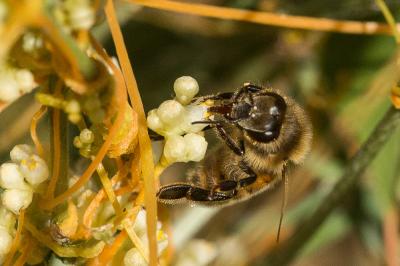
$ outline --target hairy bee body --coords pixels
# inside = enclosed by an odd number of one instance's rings
[[[281,179],[289,165],[295,165],[302,162],[310,149],[312,136],[312,129],[311,124],[303,109],[292,99],[275,90],[246,83],[242,88],[234,93],[208,97],[213,99],[210,111],[213,115],[211,123],[215,126],[217,135],[220,136],[222,142],[220,146],[208,153],[205,159],[194,169],[188,172],[186,183],[171,184],[161,188],[158,194],[159,201],[166,203],[175,203],[183,199],[206,205],[218,205],[231,204],[251,197],[274,186]]]

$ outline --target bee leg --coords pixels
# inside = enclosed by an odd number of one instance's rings
[[[233,192],[229,194],[217,191],[203,189],[203,188],[196,187],[192,187],[188,193],[187,195],[187,199],[194,201],[205,202],[218,201],[222,201],[227,200],[231,198],[236,195],[236,191],[231,191]]]
[[[193,102],[200,100],[202,102],[204,102],[208,100],[227,100],[231,99],[234,94],[235,93],[229,92],[225,92],[221,93],[218,93],[214,95],[208,95],[194,98],[192,101]]]
[[[215,192],[213,193],[209,190],[198,187],[191,186],[191,184],[181,183],[174,184],[168,185],[161,187],[157,194],[157,197],[160,202],[169,203],[176,203],[173,201],[185,198],[192,201],[206,202],[211,201],[220,201],[227,200],[231,198],[236,194],[235,192],[228,194],[220,192]]]
[[[207,124],[212,125],[221,123],[219,121],[209,120],[210,119],[206,120],[193,121],[191,124]]]
[[[220,191],[230,191],[236,189],[238,185],[238,182],[234,180],[225,180],[221,182],[214,188],[217,189]]]
[[[243,143],[238,144],[229,136],[225,130],[222,125],[218,124],[217,123],[216,127],[218,135],[222,138],[231,150],[236,154],[240,156],[241,156],[244,154],[244,150]]]
[[[187,195],[189,191],[192,187],[190,184],[182,183],[177,183],[175,184],[167,185],[160,188],[157,194],[157,198],[162,201],[173,200],[177,199],[186,198]]]
[[[186,195],[187,199],[194,201],[208,201],[210,200],[209,195],[210,195],[210,191],[202,188],[196,187],[191,187],[191,188]]]
[[[214,198],[216,193],[221,192],[227,192],[231,191],[234,193],[236,193],[236,189],[238,185],[238,182],[234,180],[225,180],[212,187],[209,197],[212,198]]]
[[[257,177],[256,173],[243,161],[241,161],[240,166],[240,167],[248,176],[239,180],[238,181],[239,187],[243,187],[248,186],[252,184],[256,181]]]

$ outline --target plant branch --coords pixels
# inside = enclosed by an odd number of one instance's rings
[[[390,108],[375,129],[368,139],[349,163],[345,170],[343,175],[337,182],[331,191],[321,203],[315,212],[302,223],[292,237],[288,239],[267,255],[266,259],[269,265],[287,265],[293,260],[303,247],[328,217],[333,210],[339,205],[347,193],[351,190],[365,170],[370,164],[388,139],[400,123],[400,111],[390,106]]]
[[[346,20],[338,20],[323,18],[317,18],[274,13],[268,12],[254,11],[234,8],[220,7],[210,5],[178,2],[167,0],[125,0],[129,2],[152,8],[187,14],[230,20],[243,21],[260,24],[274,26],[297,29],[323,31],[353,34],[384,34],[388,35],[393,34],[393,29],[389,26],[385,24],[371,21],[367,22],[363,22]],[[395,24],[394,27],[400,28],[400,24]]]
[[[375,0],[375,2],[378,6],[383,14],[385,18],[385,19],[391,28],[392,29],[392,33],[395,39],[397,44],[400,44],[400,35],[399,31],[396,26],[397,25],[395,20],[392,14],[386,4],[384,0]]]

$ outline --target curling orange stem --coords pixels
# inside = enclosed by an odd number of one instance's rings
[[[74,55],[70,48],[60,35],[59,31],[56,27],[47,17],[43,16],[42,15],[39,25],[43,27],[45,30],[47,34],[47,36],[54,45],[56,48],[63,56],[70,65],[70,70],[72,71],[72,75],[75,79],[80,81],[84,80],[82,75],[79,70],[79,65],[78,61]]]
[[[119,196],[123,195],[127,193],[131,193],[132,191],[132,187],[129,185],[122,187],[116,190],[115,193],[118,197]]]
[[[95,212],[100,205],[101,202],[105,196],[105,190],[101,189],[92,200],[86,209],[83,216],[83,227],[86,237],[89,233],[90,235],[89,230],[91,227]],[[111,184],[114,185],[127,175],[126,170],[125,172],[123,168],[122,170],[115,175],[111,180]]]
[[[10,266],[13,259],[15,253],[19,247],[20,243],[21,236],[22,234],[22,230],[24,225],[25,215],[25,211],[23,210],[21,210],[18,217],[18,222],[17,231],[12,243],[11,248],[5,260],[4,265],[5,266]]]
[[[141,157],[141,171],[143,176],[144,182],[146,213],[147,233],[149,241],[150,266],[154,266],[157,265],[157,250],[156,229],[157,215],[156,192],[154,180],[154,169],[152,149],[150,139],[148,135],[146,119],[143,106],[137,84],[124,42],[122,33],[118,23],[113,2],[114,1],[108,0],[105,7],[105,12],[120,63],[125,80],[129,96],[134,109],[138,113],[139,129],[138,133],[139,141],[139,145]]]
[[[127,234],[126,231],[121,231],[112,244],[106,246],[100,254],[100,255],[95,258],[91,259],[89,263],[87,264],[90,266],[99,266],[108,265],[108,264],[115,255],[115,254],[121,247],[124,242],[127,238]]]
[[[297,29],[334,32],[352,34],[383,34],[388,35],[392,34],[392,30],[390,26],[382,23],[372,22],[364,22],[345,20],[338,20],[323,18],[316,18],[300,16],[295,16],[284,14],[280,14],[269,12],[254,11],[248,10],[224,7],[219,7],[210,5],[180,2],[165,0],[125,0],[129,2],[152,8],[187,14],[230,20],[242,21],[266,25]],[[400,28],[400,24],[397,24],[397,28]]]
[[[33,115],[30,127],[30,132],[32,140],[35,146],[36,150],[40,157],[44,158],[44,149],[42,143],[41,143],[37,134],[37,124],[38,122],[43,116],[46,112],[47,111],[47,107],[42,105],[38,111]]]
[[[60,172],[61,149],[60,134],[60,109],[53,109],[52,117],[53,125],[53,165],[52,174],[45,196],[45,198],[49,200],[54,197],[54,193]],[[56,87],[54,92],[56,97],[60,95],[63,84],[61,80],[57,80]]]
[[[114,74],[116,81],[115,87],[116,93],[117,105],[121,107],[118,110],[117,116],[109,131],[109,133],[100,149],[91,163],[76,183],[63,193],[50,201],[42,201],[41,204],[42,208],[47,209],[51,209],[58,205],[62,203],[71,196],[83,186],[88,182],[94,172],[105,156],[113,140],[121,126],[123,122],[127,98],[126,99],[125,86],[124,81],[122,75],[109,57],[100,49],[102,54],[105,58],[104,59],[111,68]]]

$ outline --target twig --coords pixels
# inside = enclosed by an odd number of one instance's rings
[[[275,249],[265,258],[269,265],[287,265],[294,259],[301,249],[308,241],[318,229],[329,215],[338,205],[345,196],[353,187],[366,168],[372,161],[400,123],[400,111],[395,109],[394,107],[390,107],[385,116],[376,127],[374,131],[360,149],[350,162],[346,168],[343,175],[336,184],[332,190],[321,203],[317,210],[300,225],[292,237]]]
[[[395,20],[392,14],[386,4],[384,0],[375,0],[376,3],[380,9],[383,14],[385,18],[385,19],[391,28],[392,29],[392,33],[395,39],[397,44],[400,44],[400,35],[399,31],[396,26],[397,25]]]
[[[253,11],[233,8],[212,6],[213,5],[198,4],[178,2],[167,0],[125,0],[131,3],[153,8],[187,14],[231,20],[243,21],[260,24],[267,25],[298,29],[322,31],[335,32],[351,34],[384,34],[388,35],[393,34],[392,28],[385,24],[371,21],[367,22],[363,22],[346,20],[338,20],[323,18],[316,18],[300,16],[295,16],[284,14],[280,14],[268,12]],[[397,28],[400,28],[400,24],[396,24]]]

